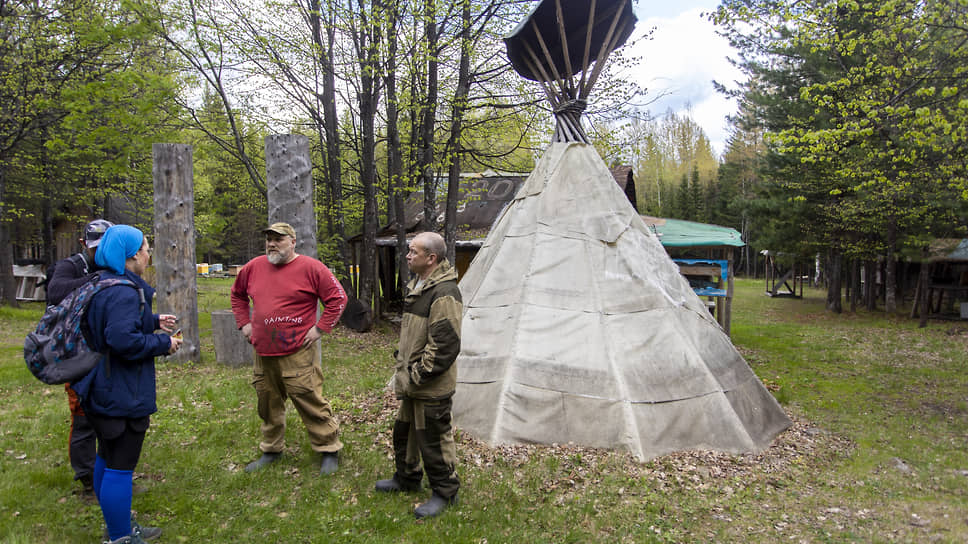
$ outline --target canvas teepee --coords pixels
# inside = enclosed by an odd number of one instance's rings
[[[762,450],[791,423],[680,274],[673,261],[628,202],[594,148],[586,143],[573,108],[566,117],[559,114],[555,140],[500,218],[460,283],[465,306],[454,408],[455,423],[462,429],[491,443],[569,443],[628,450],[642,460],[678,450],[708,449],[739,453]],[[572,100],[583,100],[606,55],[626,39],[634,23],[629,0],[569,0],[569,11],[589,7],[591,16],[571,25],[562,17],[561,0],[545,0],[507,42],[513,65],[512,41],[523,30],[562,28],[560,34],[587,44],[596,40],[586,36],[598,29],[601,46],[592,77],[577,86],[569,84],[572,75],[589,67],[589,55],[577,70],[564,65],[570,54],[564,38],[558,45],[565,53],[538,60],[534,47],[522,46],[529,67],[524,77],[557,71],[557,77],[533,78],[543,82],[556,107]],[[556,24],[531,24],[543,16]],[[547,52],[548,37],[537,40]]]

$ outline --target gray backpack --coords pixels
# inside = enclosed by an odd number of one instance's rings
[[[146,300],[143,290],[127,279],[115,278],[105,278],[99,273],[90,281],[74,291],[55,306],[49,306],[34,332],[28,334],[24,343],[24,357],[28,368],[35,377],[48,384],[72,383],[82,378],[93,369],[105,353],[92,350],[88,341],[90,333],[86,321],[86,311],[95,294],[106,288],[116,285],[127,285],[139,291],[141,305],[139,313],[143,312]]]

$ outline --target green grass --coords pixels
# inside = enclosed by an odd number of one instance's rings
[[[158,364],[159,412],[154,416],[136,477],[145,491],[133,500],[140,521],[165,527],[161,542],[734,542],[965,542],[968,536],[968,326],[962,322],[932,323],[924,330],[908,319],[867,313],[832,315],[823,311],[823,292],[808,290],[804,301],[764,297],[762,282],[738,280],[733,319],[733,341],[796,422],[766,452],[744,456],[690,451],[638,464],[625,454],[574,447],[507,447],[492,449],[458,431],[459,473],[463,482],[460,506],[436,520],[415,522],[411,509],[427,495],[383,495],[373,492],[373,481],[391,474],[390,428],[395,401],[382,390],[391,375],[395,332],[387,327],[363,336],[340,329],[324,342],[324,393],[341,419],[344,448],[338,475],[322,479],[298,415],[290,409],[285,459],[254,475],[240,469],[258,455],[259,424],[248,370],[215,365],[208,312],[228,308],[228,279],[199,280],[202,362],[185,365]],[[99,508],[77,500],[66,450],[69,415],[63,387],[41,385],[26,372],[21,355],[22,339],[43,312],[40,304],[26,304],[22,309],[0,308],[0,543],[98,542],[102,526]]]

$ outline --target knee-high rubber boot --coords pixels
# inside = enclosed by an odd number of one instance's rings
[[[103,517],[107,526],[110,539],[115,540],[131,534],[131,511],[133,471],[125,471],[106,468],[101,485],[99,499]]]
[[[93,473],[93,483],[95,495],[100,503],[100,490],[103,480],[106,463],[102,457],[96,455]]]

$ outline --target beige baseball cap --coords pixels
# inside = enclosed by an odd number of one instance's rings
[[[267,228],[262,230],[263,234],[266,234],[271,232],[280,235],[289,236],[295,239],[296,235],[294,228],[290,224],[283,222],[274,223]]]

